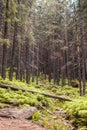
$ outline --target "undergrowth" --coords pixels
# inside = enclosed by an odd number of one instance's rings
[[[87,100],[85,99],[87,99],[86,95],[85,97],[81,97],[72,101],[72,102],[65,103],[64,108],[69,115],[69,116],[73,123],[75,127],[79,130],[87,130]]]
[[[20,107],[33,106],[37,107],[38,111],[38,112],[33,115],[32,119],[37,122],[44,126],[46,130],[50,129],[51,130],[68,130],[68,127],[61,123],[61,124],[57,121],[52,118],[52,115],[48,114],[47,110],[51,112],[55,111],[55,109],[61,108],[65,110],[69,116],[69,120],[72,120],[73,123],[76,128],[76,130],[87,130],[87,105],[86,96],[84,97],[80,97],[79,94],[79,89],[77,88],[72,88],[72,87],[67,85],[63,87],[61,87],[61,83],[58,87],[58,85],[54,85],[52,81],[50,84],[47,80],[42,84],[39,80],[39,84],[37,86],[35,82],[30,82],[30,84],[26,84],[24,80],[24,82],[22,82],[18,80],[13,79],[13,81],[9,81],[9,80],[7,77],[4,81],[0,76],[0,84],[5,84],[20,88],[30,89],[31,90],[35,90],[38,92],[43,92],[47,93],[64,97],[70,98],[74,101],[70,102],[60,101],[57,99],[48,98],[42,95],[38,94],[34,94],[27,92],[22,92],[21,90],[17,91],[13,91],[10,89],[6,89],[0,88],[0,107],[3,108],[3,107],[12,105]],[[42,109],[41,107],[42,105]],[[44,108],[46,109],[43,109]]]

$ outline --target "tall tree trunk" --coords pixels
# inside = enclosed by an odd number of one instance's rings
[[[74,15],[75,15],[74,19],[75,19],[75,34],[74,35],[75,35],[75,39],[76,39],[76,46],[77,46],[77,66],[78,66],[78,80],[79,80],[79,90],[80,90],[80,96],[82,96],[83,95],[82,84],[81,84],[81,48],[80,48],[80,43],[77,42],[79,41],[79,36],[78,36],[78,25],[77,25],[77,19],[76,19],[76,7],[75,7],[75,3],[74,3]],[[74,48],[75,49],[75,48]],[[75,70],[74,71],[75,71]],[[76,75],[77,76],[77,75]],[[77,77],[76,78],[77,78]]]
[[[26,83],[29,83],[30,81],[30,55],[29,44],[26,43]],[[28,42],[28,39],[26,39],[27,41],[25,42]]]
[[[82,74],[83,88],[83,95],[85,95],[86,89],[86,85],[85,72],[85,53],[84,44],[83,31],[83,25],[82,20],[83,22],[82,15],[81,2],[82,1],[78,0],[79,10],[79,20],[80,24],[79,22],[80,35],[80,39],[81,53],[81,59],[82,63],[81,61],[82,65]]]
[[[38,80],[39,72],[39,44],[37,47],[37,65],[36,78],[36,84],[38,84]]]
[[[17,70],[16,75],[16,79],[19,79],[20,81],[21,75],[21,50],[20,52],[21,48],[20,43],[18,45],[18,52],[17,65]]]
[[[14,63],[15,51],[16,43],[17,41],[16,40],[17,36],[16,38],[17,32],[17,23],[15,21],[14,27],[14,31],[13,44],[12,49],[11,62],[10,69],[9,78],[12,82],[13,74]]]
[[[3,45],[3,50],[2,63],[2,78],[5,79],[6,78],[6,74],[7,60],[7,46],[5,42]],[[6,39],[8,38],[8,21],[7,23],[8,17],[9,4],[9,0],[6,0],[6,9],[5,18],[4,31],[4,37],[3,35],[4,39]]]
[[[34,61],[35,63],[34,59],[35,61],[35,48],[33,43],[32,48],[33,51],[32,54],[33,52],[32,57],[32,82],[34,82],[35,72],[35,66]]]
[[[68,17],[67,19],[68,13],[66,8],[65,13],[66,13],[65,16],[65,43],[67,48],[66,53],[66,76],[68,80],[68,85],[70,85],[70,72],[68,71],[70,71],[68,63],[69,61],[69,48],[68,35],[68,22],[67,24]]]

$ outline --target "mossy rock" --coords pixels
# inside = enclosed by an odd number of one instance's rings
[[[73,80],[72,79],[71,86],[74,88],[78,88],[79,87],[79,83],[77,81]]]

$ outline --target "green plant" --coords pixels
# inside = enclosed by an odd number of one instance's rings
[[[41,99],[41,101],[42,105],[46,107],[50,106],[49,105],[49,101],[45,96],[42,101]]]
[[[39,101],[41,101],[45,98],[43,96],[39,95],[37,95],[37,100]]]
[[[40,119],[40,112],[38,111],[34,113],[32,117],[32,120],[37,121]]]
[[[87,126],[87,101],[85,97],[81,98],[78,99],[73,101],[74,102],[66,103],[64,107],[64,108],[73,120],[74,125],[78,127],[83,126]]]
[[[37,102],[34,98],[33,100],[30,100],[29,103],[30,106],[36,106]]]
[[[85,126],[82,127],[77,129],[80,130],[87,130],[87,127]]]
[[[61,122],[60,124],[58,121],[51,118],[52,119],[44,118],[43,121],[44,126],[45,130],[69,130],[68,126],[67,126]]]

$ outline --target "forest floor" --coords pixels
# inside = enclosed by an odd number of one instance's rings
[[[61,81],[59,87],[58,85],[54,85],[52,81],[50,84],[47,80],[44,84],[40,84],[43,82],[39,82],[39,83],[37,86],[35,82],[31,82],[30,84],[26,84],[25,82],[21,82],[17,80],[14,79],[12,82],[8,79],[4,80],[1,77],[0,82],[0,84],[12,86],[20,89],[17,91],[11,90],[11,88],[6,89],[1,87],[0,88],[0,130],[87,130],[87,95],[86,95],[82,97],[79,96],[79,88],[71,88],[73,87],[67,85],[67,80],[66,83],[66,87],[65,85],[62,89],[61,85]],[[23,115],[21,115],[20,111],[21,109],[25,109],[28,107],[36,108],[34,110],[35,113],[32,114],[31,118],[22,118],[28,115],[29,116],[27,112],[23,111]],[[72,99],[72,101],[68,101],[56,99],[42,95],[40,93],[44,93],[58,96],[64,98],[68,98]],[[15,111],[15,108],[17,108],[19,112],[19,115],[19,116],[13,114],[13,116],[9,115],[9,111],[5,110],[11,107],[12,109],[10,113]],[[35,91],[40,92],[38,93],[34,93],[25,91],[21,91],[21,89],[23,89]],[[14,112],[16,113],[18,113],[18,112]],[[31,111],[30,114],[31,116]]]
[[[30,120],[33,114],[34,112],[35,114],[36,108],[34,107],[21,108],[15,107],[10,107],[12,106],[0,109],[0,130],[42,130],[44,129],[34,123]],[[30,119],[27,119],[28,118]]]
[[[35,124],[30,121],[26,121],[25,119],[19,120],[21,119],[12,119],[4,118],[0,118],[0,130],[45,130],[39,126]]]
[[[27,120],[21,116],[22,118],[17,117],[17,118],[12,117],[11,114],[11,112],[9,112],[8,111],[9,108],[2,108],[4,109],[0,109],[0,130],[47,130],[49,129],[49,125],[48,128],[46,125],[46,128],[44,128],[38,125],[30,120]],[[56,110],[53,114],[53,115],[51,119],[50,119],[47,121],[50,122],[48,121],[53,119],[52,118],[54,118],[56,122],[57,120],[58,124],[62,124],[61,126],[61,128],[63,124],[64,125],[66,126],[64,130],[66,130],[67,127],[69,130],[74,130],[74,128],[71,123],[71,122],[65,119],[66,115],[66,113],[62,110],[61,109],[59,110],[60,109]],[[11,111],[14,111],[18,109],[13,108],[11,108]],[[18,108],[19,112],[20,111],[21,114],[21,109]],[[10,116],[8,116],[8,113],[9,113]],[[59,130],[59,129],[60,128],[56,129]],[[4,114],[5,112],[5,116]],[[16,112],[17,114],[17,111]]]

